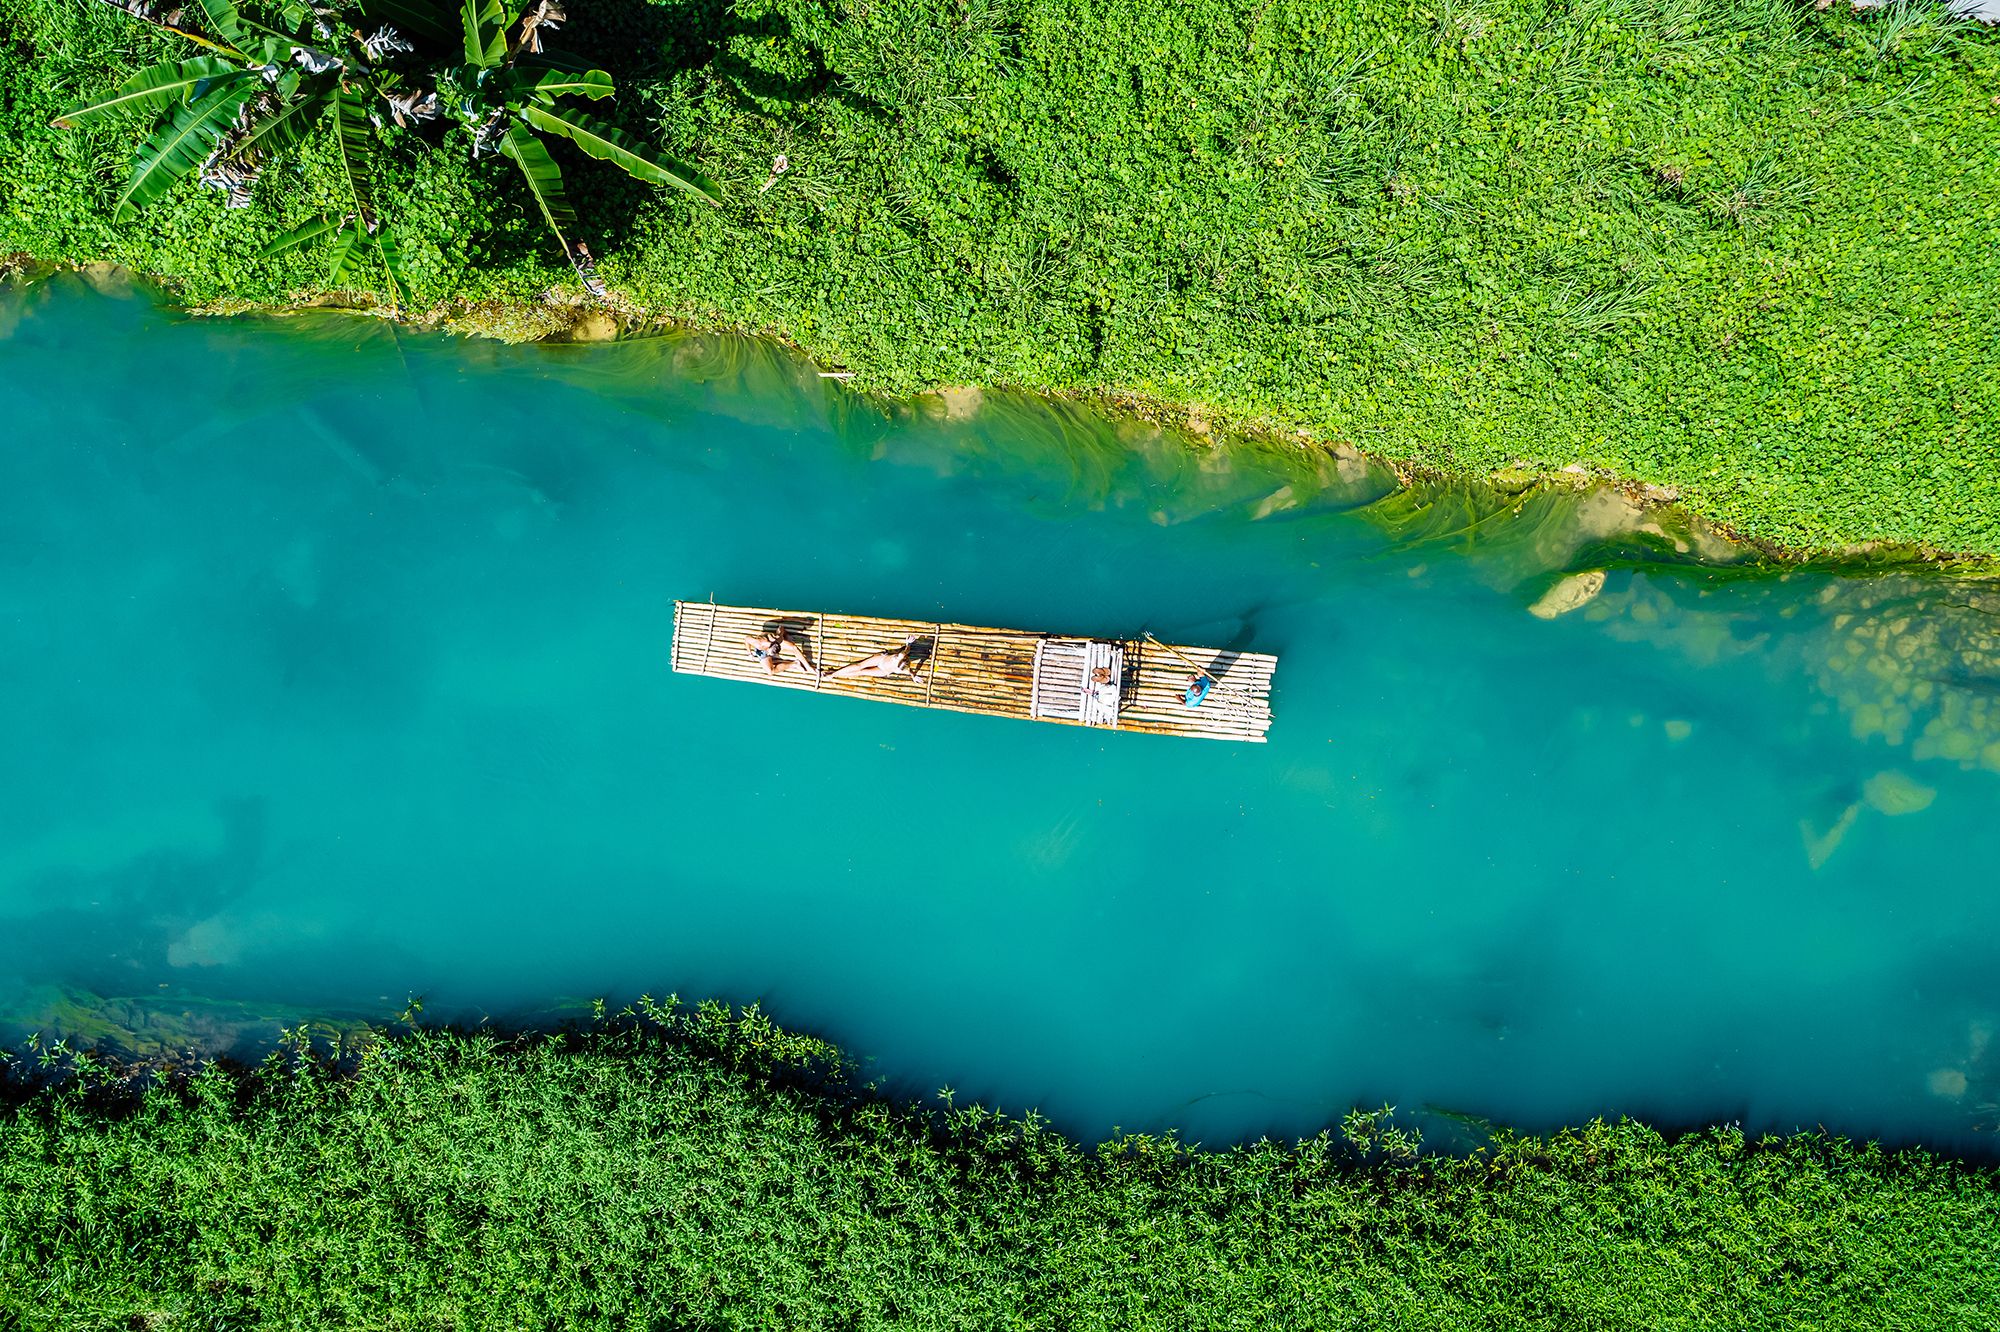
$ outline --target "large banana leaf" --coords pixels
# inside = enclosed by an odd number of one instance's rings
[[[171,121],[138,151],[130,179],[117,201],[113,221],[122,221],[155,200],[202,161],[231,122],[242,104],[255,94],[262,81],[249,75],[228,81],[178,109]]]
[[[399,306],[409,302],[409,288],[402,261],[400,247],[391,228],[385,224],[380,229],[375,239],[375,247],[391,287],[394,303]]]
[[[559,170],[543,144],[521,124],[510,124],[501,142],[501,151],[518,162],[546,221],[568,254],[569,245],[564,229],[574,229],[576,217],[567,199]]]
[[[229,62],[218,57],[204,56],[182,61],[170,61],[141,71],[110,93],[80,102],[66,109],[52,124],[64,128],[73,128],[128,111],[149,110],[207,91],[219,81],[240,75],[241,71]]]
[[[453,22],[450,8],[433,0],[360,0],[359,8],[363,15],[374,21],[393,26],[406,35],[417,36],[434,43],[450,43],[458,37],[459,31]]]
[[[258,122],[236,142],[232,157],[242,159],[252,152],[271,153],[299,142],[330,107],[332,99],[324,90],[307,94],[282,106],[278,111]]]
[[[357,225],[364,231],[372,230],[376,223],[372,194],[374,140],[361,93],[341,87],[334,90],[332,100],[336,130],[336,145],[357,217]]]
[[[506,12],[501,0],[460,0],[462,29],[467,62],[483,68],[497,65],[506,55]]]
[[[303,11],[294,12],[288,6],[280,20],[290,27],[275,27],[259,18],[242,13],[231,0],[199,0],[200,6],[207,16],[211,25],[231,42],[247,51],[253,44],[251,38],[262,38],[258,53],[262,63],[289,61],[289,49],[294,46],[315,46],[320,43],[310,27],[311,16]]]
[[[259,250],[259,257],[271,257],[294,249],[344,224],[347,219],[333,214],[325,214],[289,231]]]
[[[328,285],[336,290],[350,286],[368,247],[360,221],[356,219],[344,225],[337,236],[329,256],[330,262]]]
[[[661,154],[638,139],[570,106],[543,107],[532,103],[520,109],[522,117],[534,127],[568,138],[588,155],[615,164],[637,178],[651,183],[674,186],[719,206],[718,190],[714,183],[683,164]]]
[[[199,0],[199,7],[207,17],[212,28],[229,42],[240,44],[249,33],[232,0]]]
[[[583,58],[554,47],[544,46],[540,52],[519,54],[514,64],[515,69],[553,69],[576,73],[588,72],[595,67]]]
[[[264,63],[289,63],[293,48],[321,49],[324,44],[309,20],[301,21],[288,28],[274,27],[239,15],[239,20],[249,32],[262,38],[260,50]]]
[[[519,91],[543,101],[553,101],[557,96],[576,95],[598,100],[615,93],[615,84],[611,75],[600,69],[573,71],[551,67],[518,65],[510,73],[508,86],[510,91]]]

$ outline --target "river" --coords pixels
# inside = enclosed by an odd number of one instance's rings
[[[1673,1126],[1727,1120],[1980,1150],[2000,1116],[2000,587],[1909,572],[1780,571],[1605,494],[1526,493],[1511,507],[1444,488],[1391,497],[1388,477],[1355,458],[1198,441],[1069,406],[974,392],[876,404],[763,343],[692,334],[583,347],[501,347],[344,316],[203,320],[72,276],[0,287],[0,666],[8,722],[0,808],[0,1027],[147,1053],[261,1039],[305,1013],[387,1018],[419,994],[431,1018],[542,1021],[645,991],[761,1002],[780,1021],[839,1041],[889,1088],[1040,1112],[1079,1137],[1168,1128],[1209,1143],[1314,1131],[1357,1103],[1460,1113],[1537,1129],[1623,1112]],[[1269,746],[1169,740],[870,705],[668,673],[673,599],[728,601],[1224,644],[1280,655]],[[1602,592],[1565,615],[1529,613],[1560,577],[1603,568]]]

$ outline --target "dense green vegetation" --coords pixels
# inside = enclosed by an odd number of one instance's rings
[[[1948,20],[1943,5],[1902,0],[1867,15],[1784,0],[996,0],[577,0],[563,40],[618,77],[613,119],[718,181],[724,209],[635,184],[556,145],[605,278],[624,300],[696,320],[774,331],[890,392],[964,381],[1128,394],[1356,444],[1397,460],[1457,471],[1578,462],[1666,486],[1750,534],[1801,545],[1880,537],[2000,551],[2000,390],[1990,359],[2000,335],[2000,33]],[[144,126],[99,125],[72,135],[47,126],[65,104],[192,48],[86,0],[0,0],[0,249],[62,259],[108,258],[174,279],[190,300],[279,299],[318,288],[323,268],[305,255],[258,258],[269,239],[341,204],[334,161],[316,142],[262,175],[249,211],[187,185],[136,223],[114,224],[111,209]],[[522,186],[487,189],[461,153],[433,150],[421,131],[397,135],[377,198],[402,231],[417,302],[432,307],[579,287],[535,239],[541,220]]]
[[[568,1039],[415,1034],[376,1044],[335,1074],[322,1062],[273,1062],[251,1076],[211,1069],[131,1104],[81,1078],[0,1112],[0,1323],[33,1327],[1315,1327],[1971,1327],[2000,1307],[2000,1174],[1819,1136],[1750,1141],[1727,1129],[1671,1141],[1638,1124],[1598,1125],[1544,1139],[1508,1137],[1457,1159],[1383,1153],[1380,1121],[1358,1116],[1348,1138],[1210,1152],[1134,1137],[1086,1154],[1044,1127],[967,1108],[903,1109],[854,1086],[823,1046],[748,1014],[659,1009]]]
[[[589,259],[564,233],[579,229],[559,169],[540,134],[561,136],[587,154],[653,183],[675,185],[716,203],[707,181],[579,107],[573,99],[603,100],[616,92],[612,76],[547,44],[564,13],[554,0],[539,0],[517,16],[499,0],[475,0],[455,15],[438,0],[361,0],[344,7],[285,0],[269,5],[202,0],[194,7],[167,8],[148,0],[123,0],[119,7],[208,53],[145,67],[114,88],[92,94],[64,108],[53,123],[68,130],[145,114],[159,118],[114,206],[114,222],[156,201],[187,177],[223,193],[229,208],[250,207],[264,166],[314,134],[324,135],[337,171],[335,204],[259,250],[267,258],[321,240],[332,253],[326,281],[336,287],[356,286],[366,257],[376,260],[398,306],[409,294],[396,231],[374,205],[378,130],[419,128],[435,122],[464,129],[472,155],[506,156],[520,166],[525,187],[580,280],[595,297],[608,295]]]

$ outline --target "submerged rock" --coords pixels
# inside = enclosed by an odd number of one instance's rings
[[[2000,700],[1995,699],[2000,648],[2000,601],[1990,580],[1971,578],[1946,580],[1903,575],[1830,581],[1816,599],[1831,610],[1816,667],[1819,687],[1848,717],[1851,732],[1860,740],[1879,737],[1917,760],[1946,760],[1968,769],[1984,765],[2000,771]]]
[[[616,338],[619,330],[617,320],[608,310],[591,310],[579,316],[571,327],[569,336],[572,341],[584,343],[610,341]]]
[[[1605,586],[1606,574],[1604,570],[1592,570],[1564,577],[1548,590],[1541,598],[1528,608],[1530,614],[1542,619],[1552,619],[1580,608],[1600,594]]]
[[[1964,1095],[1968,1087],[1968,1078],[1963,1070],[1952,1068],[1941,1068],[1931,1072],[1928,1078],[1929,1090],[1935,1095],[1948,1098],[1956,1098]]]
[[[85,281],[99,294],[116,298],[128,298],[135,295],[134,277],[131,271],[109,261],[94,261],[80,265],[78,271]]]
[[[940,389],[932,396],[938,408],[931,414],[953,422],[970,420],[979,414],[984,405],[985,395],[982,389],[976,386],[948,386]]]
[[[1876,774],[1867,780],[1863,789],[1864,798],[1871,807],[1886,815],[1896,816],[1919,812],[1929,807],[1937,794],[1935,788],[1922,785],[1899,771],[1885,770]]]
[[[917,410],[932,420],[971,420],[986,408],[986,390],[973,384],[949,384],[926,394],[918,394],[913,401]]]
[[[537,302],[494,302],[477,303],[460,314],[445,321],[445,326],[453,332],[515,344],[557,339],[567,334],[574,322],[566,308]]]
[[[1268,517],[1273,513],[1299,507],[1300,501],[1292,485],[1286,484],[1265,497],[1254,506],[1250,515],[1252,521],[1258,521]]]

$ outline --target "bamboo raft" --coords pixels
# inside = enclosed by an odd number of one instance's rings
[[[959,624],[676,601],[671,656],[673,672],[962,712],[1167,735],[1263,742],[1271,722],[1270,694],[1275,656],[1160,643],[1157,639],[1088,639]],[[781,629],[828,676],[794,668],[775,672],[750,652],[745,640]],[[829,678],[834,669],[912,640],[908,675]],[[1205,673],[1214,683],[1196,708],[1183,702],[1187,679]],[[1102,664],[1116,683],[1116,697],[1086,688],[1090,671]]]

